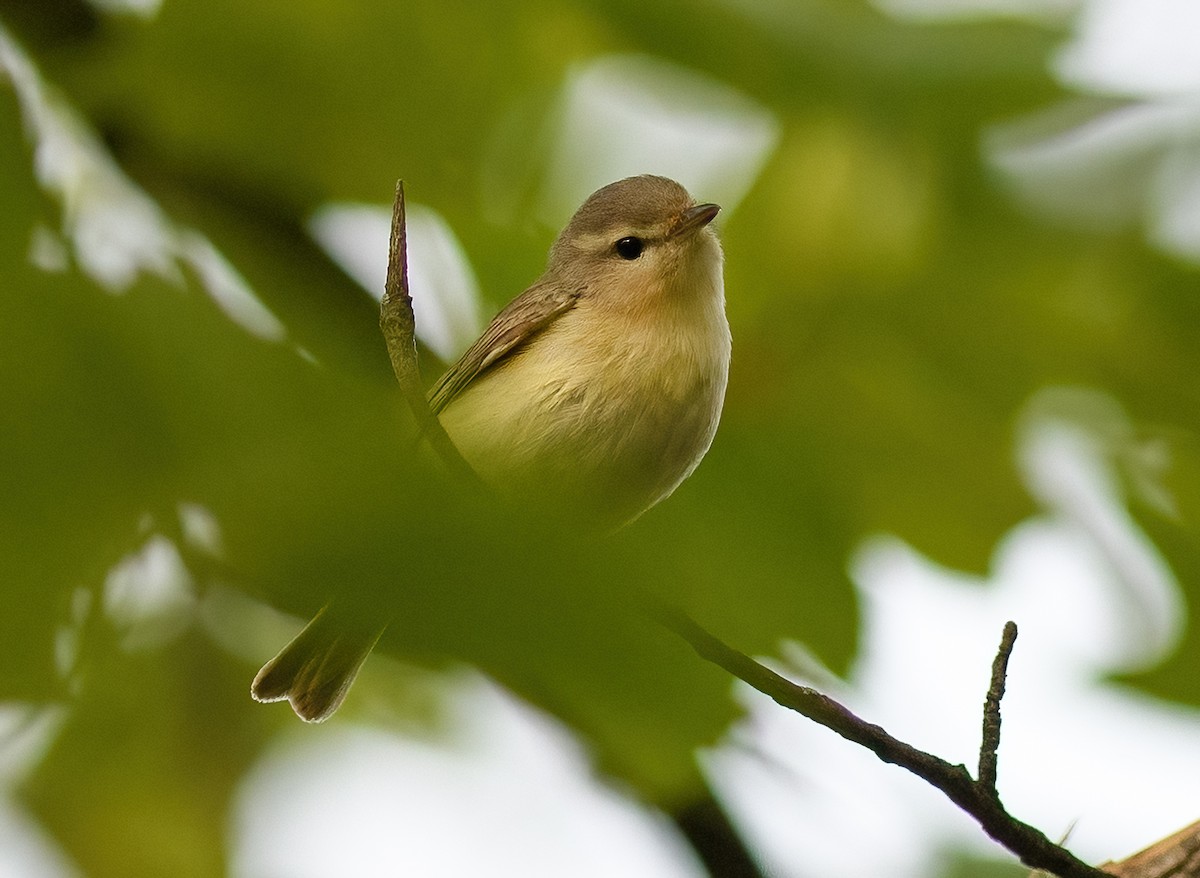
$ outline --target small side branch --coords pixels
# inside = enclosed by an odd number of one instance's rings
[[[429,409],[421,383],[415,338],[415,320],[408,284],[404,183],[397,181],[390,236],[388,266],[380,314],[380,325],[396,378],[413,414],[421,435],[426,438],[450,471],[467,483],[479,487],[481,483],[476,473],[463,458],[438,420]]]
[[[787,708],[797,712],[873,752],[882,761],[900,766],[937,788],[978,822],[985,832],[1030,867],[1043,870],[1061,878],[1112,878],[1083,862],[1062,847],[1053,843],[1043,833],[1008,814],[993,789],[972,778],[964,766],[954,765],[895,738],[879,726],[867,722],[836,701],[811,688],[795,684],[713,636],[685,614],[672,608],[658,607],[651,611],[658,621],[688,642],[701,658],[714,663]],[[995,699],[997,720],[989,739],[998,744],[998,693]],[[1002,678],[1007,659],[1005,655],[999,673]]]
[[[998,799],[997,784],[997,766],[1001,727],[1000,703],[1005,692],[1008,662],[1018,633],[1016,624],[1009,620],[1004,628],[1000,646],[993,663],[991,679],[984,706],[981,747],[979,756],[978,783],[986,791]]]

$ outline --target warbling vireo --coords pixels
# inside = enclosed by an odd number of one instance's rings
[[[669,495],[696,467],[713,440],[723,404],[731,345],[724,304],[721,246],[709,224],[720,210],[716,204],[697,204],[681,185],[664,177],[645,175],[621,180],[599,189],[585,201],[553,244],[546,273],[495,317],[484,333],[429,391],[428,402],[463,457],[496,493],[527,503],[535,502],[588,531],[602,533],[620,527]],[[378,635],[354,635],[330,623],[324,611],[258,673],[251,692],[258,701],[288,700],[306,721],[323,721],[337,708]]]

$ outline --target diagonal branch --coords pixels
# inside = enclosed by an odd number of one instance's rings
[[[681,611],[660,606],[652,611],[658,621],[687,641],[701,658],[716,664],[785,707],[795,711],[873,752],[880,760],[900,766],[934,786],[977,821],[987,834],[1030,867],[1042,869],[1062,878],[1107,878],[1105,873],[1081,861],[1064,848],[1051,842],[1043,833],[1008,814],[993,789],[972,778],[964,766],[952,764],[897,739],[881,727],[865,721],[838,702],[813,689],[798,685],[722,642]],[[997,721],[989,739],[998,744],[999,725]],[[1006,643],[1010,631],[1006,625]]]

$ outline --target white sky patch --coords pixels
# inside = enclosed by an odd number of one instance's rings
[[[412,875],[424,878],[562,878],[641,878],[701,878],[704,872],[665,818],[598,783],[587,757],[568,732],[477,675],[463,673],[447,685],[446,706],[452,739],[414,739],[340,724],[303,730],[268,753],[244,780],[234,807],[231,876],[235,878],[325,878],[333,874],[373,878]]]
[[[201,504],[188,502],[180,502],[177,507],[181,528],[185,542],[192,548],[203,552],[214,558],[221,558],[224,554],[224,540],[220,522],[212,511]]]
[[[732,212],[748,191],[779,139],[779,125],[772,113],[733,88],[700,73],[649,56],[613,55],[592,60],[571,70],[561,92],[559,111],[551,126],[549,163],[542,190],[540,216],[551,225],[559,228],[591,192],[608,183],[634,174],[653,173],[676,179],[698,199],[720,203],[727,214]]]
[[[20,876],[24,878],[73,878],[81,874],[70,862],[51,837],[9,797],[10,791],[38,765],[50,747],[66,716],[65,709],[57,705],[35,705],[0,701],[0,875]]]
[[[1200,710],[1158,700],[1104,679],[1160,660],[1177,641],[1184,614],[1180,590],[1163,560],[1127,514],[1114,472],[1124,432],[1119,409],[1090,395],[1056,390],[1033,401],[1020,438],[1022,473],[1046,512],[1017,526],[999,542],[986,580],[938,566],[893,536],[865,542],[851,566],[863,613],[862,648],[841,691],[832,692],[860,715],[928,752],[969,765],[977,764],[981,704],[1004,622],[1012,618],[1021,627],[1009,671],[999,769],[999,792],[1012,813],[1057,838],[1074,825],[1069,846],[1089,862],[1121,858],[1195,819],[1195,783],[1200,774]],[[717,791],[775,876],[835,878],[937,876],[949,849],[1003,857],[973,822],[929,786],[763,697],[739,687],[750,714],[704,762]]]
[[[467,257],[449,224],[432,208],[406,202],[406,234],[410,291],[419,339],[444,361],[456,359],[482,331],[483,325],[478,285]],[[392,207],[333,202],[317,210],[309,221],[309,232],[332,259],[377,300],[382,299],[386,277]]]
[[[102,605],[105,613],[122,635],[122,647],[132,651],[157,647],[167,643],[187,628],[195,614],[197,599],[192,578],[175,544],[165,537],[157,534],[152,536],[139,551],[129,554],[110,569],[104,583]]]
[[[1200,261],[1200,92],[1196,96],[1130,104],[1091,115],[1087,120],[1055,127],[1053,111],[993,128],[984,139],[984,150],[991,164],[1000,171],[1017,196],[1046,215],[1101,228],[1143,223],[1152,242],[1167,252]]]
[[[1024,19],[1044,23],[1055,23],[1063,20],[1086,0],[873,0],[876,6],[891,15],[921,21],[970,20],[984,18]]]
[[[1147,200],[1147,193],[1159,170],[1162,154],[1174,144],[1200,139],[1200,114],[1190,101],[1130,104],[1079,120],[1067,109],[1051,110],[994,128],[986,136],[984,146],[993,165],[1002,171],[1021,195],[1046,210],[1064,216],[1108,222],[1124,222],[1140,217]]]
[[[1148,195],[1149,210],[1148,235],[1150,242],[1163,251],[1185,257],[1194,262],[1200,262],[1200,136],[1194,142],[1168,152],[1155,175]],[[1195,118],[1200,124],[1200,107]]]
[[[1070,104],[995,127],[984,135],[983,150],[987,160],[1001,172],[1019,197],[1049,216],[1099,228],[1141,223],[1150,241],[1162,250],[1193,261],[1200,261],[1200,57],[1195,38],[1200,32],[1200,4],[1192,0],[1089,0],[1074,19],[1072,36],[1050,61],[1051,70],[1066,87],[1108,101],[1090,106]],[[1113,98],[1127,101],[1114,107]]]
[[[202,288],[234,323],[253,335],[268,341],[282,341],[285,329],[208,240],[197,231],[173,222],[152,198],[124,174],[82,116],[42,80],[36,68],[0,24],[0,73],[6,74],[20,102],[27,132],[35,147],[34,164],[38,183],[62,205],[62,234],[81,270],[109,293],[123,293],[143,274],[155,275],[180,288],[185,283],[180,263],[188,265],[199,275]],[[34,250],[34,264],[43,265]]]
[[[89,0],[90,4],[100,12],[114,14],[126,14],[148,19],[156,16],[160,10],[163,0]]]
[[[0,874],[28,878],[76,878],[83,874],[68,860],[66,855],[49,835],[35,821],[0,797]]]
[[[1075,24],[1075,35],[1060,51],[1053,64],[1054,71],[1065,85],[1084,91],[1125,96],[1166,98],[1197,94],[1200,90],[1200,52],[1197,48],[1197,36],[1200,32],[1200,4],[1192,0],[1089,0]]]
[[[1182,592],[1164,559],[1130,515],[1120,477],[1130,475],[1131,467],[1141,467],[1139,445],[1128,417],[1115,401],[1100,393],[1071,388],[1047,388],[1035,396],[1026,409],[1018,438],[1018,463],[1030,494],[1042,505],[1070,523],[1091,546],[1096,565],[1086,591],[1070,599],[1078,624],[1070,627],[1078,636],[1068,647],[1066,631],[1057,642],[1070,655],[1083,658],[1101,673],[1147,670],[1165,659],[1177,646],[1183,632],[1185,610]],[[1095,609],[1101,614],[1091,619],[1082,615]],[[1152,481],[1162,472],[1144,476]]]
[[[985,134],[983,150],[988,161],[1000,170],[1019,197],[1051,217],[1102,228],[1144,223],[1149,241],[1163,251],[1200,262],[1200,56],[1195,35],[1200,34],[1200,4],[1193,0],[875,0],[876,5],[894,15],[929,21],[979,16],[1044,18],[1048,22],[1068,22],[1073,34],[1047,63],[1062,85],[1087,95],[1136,101],[1122,106],[1096,105],[1088,112],[1071,105],[994,127]]]
[[[49,748],[66,715],[65,709],[56,705],[38,705],[9,702],[0,702],[0,795],[10,789],[23,780],[41,760]]]
[[[244,279],[205,236],[190,230],[182,230],[177,237],[178,254],[189,263],[198,274],[204,287],[217,305],[231,321],[263,340],[275,342],[283,341],[287,334],[284,325],[257,297]]]

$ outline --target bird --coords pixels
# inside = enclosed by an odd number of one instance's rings
[[[544,274],[497,314],[482,334],[430,389],[426,401],[461,455],[495,496],[513,504],[535,504],[541,512],[567,521],[574,532],[602,535],[618,530],[670,495],[696,468],[713,442],[724,403],[732,346],[725,306],[722,247],[711,224],[721,208],[714,203],[697,203],[682,185],[666,177],[646,174],[611,182],[587,198],[554,241]],[[250,691],[258,702],[288,700],[298,716],[309,722],[322,722],[336,711],[382,631],[345,626],[327,607],[258,672]]]

